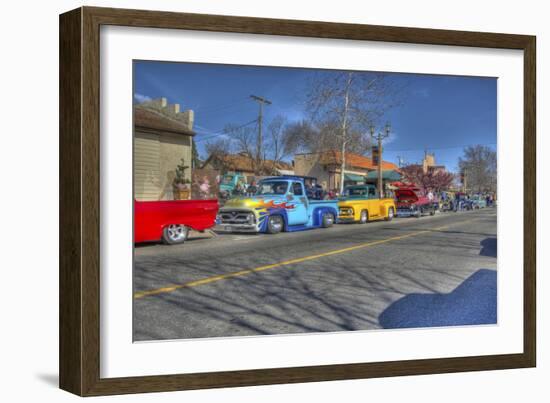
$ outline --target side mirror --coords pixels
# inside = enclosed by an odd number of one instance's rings
[[[287,194],[286,197],[287,201],[290,201],[294,199],[293,195],[289,194]]]

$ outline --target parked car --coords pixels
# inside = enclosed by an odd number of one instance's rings
[[[239,197],[228,200],[218,213],[216,229],[220,231],[235,232],[258,232],[274,234],[283,231],[295,231],[332,226],[338,217],[337,200],[314,200],[307,195],[303,177],[295,176],[281,176],[266,178],[258,183],[257,193],[250,197]]]
[[[408,217],[413,216],[418,218],[425,214],[435,215],[436,209],[434,204],[419,188],[413,187],[401,187],[395,191],[397,210],[397,217]]]
[[[471,200],[473,209],[479,209],[487,207],[487,204],[486,197],[482,195],[476,194],[472,196],[471,196],[470,200]]]
[[[217,200],[176,200],[172,201],[134,201],[134,243],[162,240],[165,244],[177,244],[182,243],[187,239],[190,229],[199,231],[203,231],[215,225],[216,214],[218,210],[218,204]]]
[[[461,192],[457,192],[455,195],[454,206],[454,210],[455,212],[460,211],[467,210],[465,211],[473,210],[474,206],[473,200],[465,193]]]
[[[373,220],[379,220],[383,219],[388,221],[393,219],[396,209],[394,198],[380,198],[375,186],[370,184],[365,185],[357,185],[345,187],[343,195],[339,200],[338,206],[339,208],[338,222],[358,222],[363,224]]]

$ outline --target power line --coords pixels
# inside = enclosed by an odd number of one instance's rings
[[[220,130],[213,132],[212,132],[210,136],[195,140],[194,139],[195,143],[204,141],[213,138],[223,135],[228,135],[232,133],[230,132],[229,132],[224,129],[220,129]],[[254,120],[233,128],[231,128],[231,131],[234,131],[240,129],[258,121],[255,118]]]
[[[476,143],[474,144],[466,144],[453,146],[439,147],[428,147],[429,150],[440,150],[451,149],[462,148],[470,146],[475,146],[479,145],[484,146],[495,145],[498,143]],[[426,148],[418,149],[397,149],[385,148],[384,151],[400,152],[415,151],[424,151],[425,149]]]
[[[470,146],[476,146],[480,145],[483,146],[492,145],[496,145],[497,143],[474,143],[468,144],[453,146],[445,147],[429,147],[428,150],[436,150],[453,149],[462,148]],[[302,152],[298,152],[295,154],[320,154],[328,152],[340,152],[333,147],[328,149],[315,151]],[[424,146],[423,148],[399,150],[397,149],[384,149],[384,153],[389,151],[394,152],[420,151],[425,152]],[[357,155],[362,155],[361,153]]]

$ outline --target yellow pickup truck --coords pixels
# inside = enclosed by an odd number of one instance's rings
[[[367,184],[368,185],[361,185],[347,186],[344,190],[343,194],[338,203],[339,212],[338,217],[338,222],[358,222],[363,224],[370,221],[383,219],[389,221],[393,219],[396,211],[396,206],[393,198],[386,198],[380,199],[375,186]]]

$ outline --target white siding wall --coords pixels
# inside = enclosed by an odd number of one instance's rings
[[[136,132],[134,139],[134,196],[136,200],[158,200],[161,191],[160,170],[160,143],[158,135],[140,132]]]

